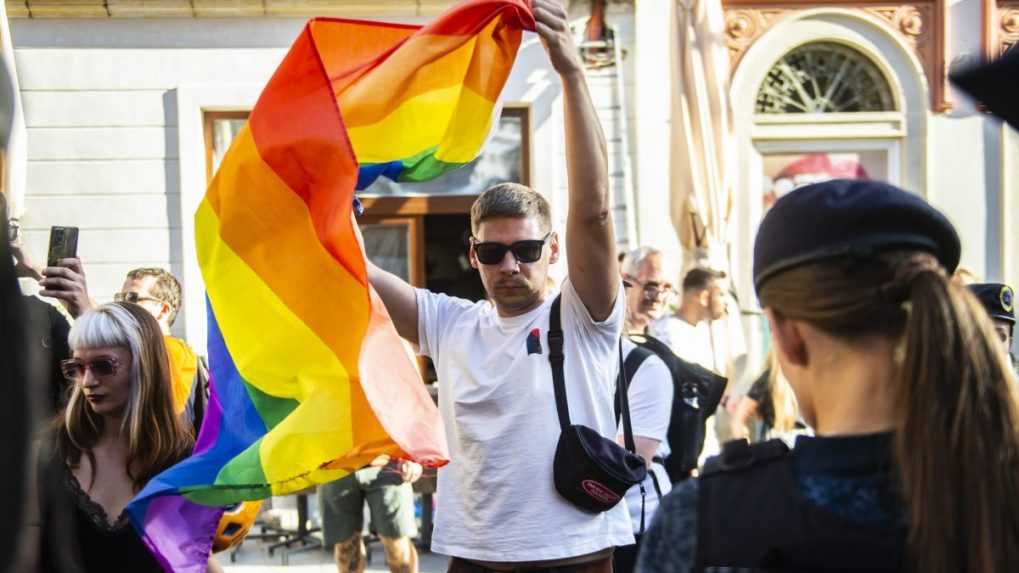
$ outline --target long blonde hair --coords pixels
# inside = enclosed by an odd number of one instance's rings
[[[159,325],[151,315],[138,305],[127,303],[113,303],[98,307],[77,319],[69,335],[71,350],[107,347],[120,347],[128,349],[131,355],[130,373],[131,387],[129,399],[124,413],[121,431],[127,437],[128,453],[125,468],[136,489],[140,489],[155,475],[187,455],[193,445],[193,437],[183,422],[174,412],[167,353]],[[68,403],[60,418],[62,427],[58,434],[58,447],[63,459],[73,466],[79,464],[82,453],[90,459],[95,477],[95,460],[91,452],[103,430],[104,419],[93,412],[84,398],[81,385],[74,384]]]
[[[775,350],[771,350],[768,357],[768,381],[771,404],[774,415],[772,431],[778,433],[790,432],[794,430],[799,417],[798,405],[790,384],[782,374]]]
[[[1019,571],[1019,410],[1014,382],[987,314],[969,290],[950,281],[931,254],[917,252],[901,252],[884,255],[879,260],[854,262],[850,273],[848,260],[834,260],[792,268],[768,280],[760,290],[761,303],[786,317],[810,323],[836,337],[847,339],[877,334],[900,340],[899,363],[896,385],[894,466],[907,510],[909,526],[908,544],[912,569],[929,573]]]

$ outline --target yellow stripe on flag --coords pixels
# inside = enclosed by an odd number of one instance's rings
[[[347,130],[358,159],[361,163],[382,163],[412,157],[433,147],[440,141],[441,160],[451,163],[465,163],[473,160],[488,134],[488,128],[495,104],[462,85],[457,85],[424,94],[409,100],[380,122],[370,125]]]
[[[294,477],[295,468],[307,467],[310,460],[330,460],[350,451],[353,442],[350,420],[349,376],[343,365],[329,347],[294,314],[244,261],[218,238],[219,221],[209,202],[203,201],[196,215],[197,252],[204,269],[209,298],[230,353],[240,374],[248,384],[269,395],[296,399],[301,405],[263,438],[260,450],[264,474],[270,483]],[[305,440],[304,444],[294,443],[293,438]],[[278,360],[267,360],[274,355]]]

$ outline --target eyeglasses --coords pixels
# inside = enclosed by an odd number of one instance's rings
[[[86,370],[90,370],[95,377],[107,377],[116,374],[119,366],[119,360],[114,356],[107,356],[94,359],[90,361],[86,362],[79,359],[68,359],[61,362],[61,370],[65,378],[71,381],[75,381],[84,378]]]
[[[674,287],[667,283],[660,283],[656,281],[649,281],[642,283],[631,277],[627,276],[624,280],[624,287],[630,287],[637,286],[642,289],[644,296],[651,298],[665,297],[674,295],[676,291]]]
[[[541,240],[529,240],[517,241],[509,245],[497,242],[479,242],[471,236],[471,241],[479,262],[486,265],[493,265],[501,263],[508,251],[512,253],[518,263],[533,263],[539,260],[542,254],[544,245],[552,233],[548,232]]]
[[[137,292],[131,291],[119,292],[114,295],[114,302],[127,302],[136,304],[142,301],[147,301],[162,302],[160,299],[149,297],[139,295]]]

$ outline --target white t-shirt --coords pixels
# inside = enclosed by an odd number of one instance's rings
[[[712,332],[707,322],[702,322],[697,325],[693,325],[682,319],[675,316],[666,316],[653,321],[649,326],[648,332],[652,336],[660,340],[670,347],[675,354],[684,360],[695,363],[710,370],[717,371],[715,358],[712,346]]]
[[[593,515],[579,510],[559,496],[553,485],[553,460],[560,433],[547,340],[552,295],[539,308],[518,317],[501,318],[489,302],[472,302],[418,289],[419,350],[434,360],[438,376],[440,409],[450,449],[450,463],[438,471],[437,505],[432,545],[435,552],[463,558],[497,562],[537,561],[580,556],[633,542],[625,500],[611,510]],[[616,435],[613,400],[618,359],[618,346],[625,310],[621,284],[613,312],[604,322],[594,322],[568,279],[562,285],[561,319],[564,335],[565,375],[571,423],[587,425],[610,439]]]
[[[667,436],[670,420],[674,389],[670,371],[661,359],[652,354],[641,363],[630,382],[628,393],[633,435],[661,441],[655,456],[665,459],[670,453]],[[659,463],[652,463],[644,483],[645,493],[644,508],[645,532],[660,502],[650,472],[654,472],[663,496],[671,492],[671,483],[664,467]],[[634,534],[640,533],[641,507],[640,486],[634,486],[626,493],[626,500],[629,510]],[[636,345],[629,340],[623,339],[623,355],[627,358]],[[622,444],[623,429],[620,421],[617,439]]]

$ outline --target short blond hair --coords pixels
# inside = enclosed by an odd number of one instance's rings
[[[551,230],[551,212],[549,202],[543,196],[534,190],[524,185],[516,183],[500,183],[488,189],[481,194],[472,205],[470,213],[472,234],[476,236],[479,231],[480,224],[486,220],[500,218],[534,218],[539,221],[542,231],[546,232]]]
[[[168,304],[171,308],[168,323],[172,326],[178,314],[182,304],[182,291],[180,283],[174,275],[162,268],[156,267],[145,267],[131,270],[127,275],[127,279],[136,280],[148,277],[155,277],[156,281],[151,291],[153,297]]]

